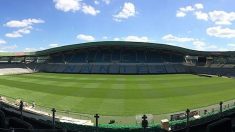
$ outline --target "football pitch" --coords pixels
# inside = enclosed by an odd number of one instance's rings
[[[128,116],[146,113],[155,115],[180,111],[184,110],[188,108],[192,109],[217,103],[220,101],[230,100],[235,98],[235,80],[230,78],[214,77],[204,77],[188,74],[176,74],[154,75],[112,75],[90,74],[66,74],[44,73],[35,73],[33,74],[11,75],[0,76],[0,94],[15,98],[19,98],[30,102],[34,101],[36,105],[40,105],[61,110],[66,110],[86,114],[93,114],[98,113],[102,115],[109,115]]]

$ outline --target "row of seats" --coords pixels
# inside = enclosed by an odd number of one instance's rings
[[[18,115],[14,113],[7,111],[6,112],[3,108],[1,111],[0,109],[0,132],[67,132],[67,130],[65,129],[58,128],[57,125],[54,129],[51,125],[51,123],[39,120],[25,118],[24,115],[22,118]]]
[[[29,130],[33,129],[33,126],[29,123],[22,120],[16,117],[6,117],[4,112],[0,110],[0,131],[1,129],[3,130],[9,128],[18,128],[26,130],[28,129]]]
[[[117,50],[118,51],[111,51],[113,52],[105,51],[97,51],[83,52],[85,51],[78,52],[74,54],[62,54],[52,55],[49,62],[54,63],[75,63],[98,62],[113,62],[132,63],[154,63],[173,62],[184,62],[184,56],[180,55],[170,54],[155,52],[146,52],[130,51],[126,51],[122,52]]]
[[[221,75],[231,77],[235,77],[235,68],[230,66],[231,67],[224,67],[226,66],[220,67],[214,67],[194,66],[187,66],[180,64],[170,64],[166,63],[158,64],[153,64],[149,63],[149,64],[144,63],[140,64],[116,64],[112,63],[108,64],[90,63],[85,63],[81,64],[43,64],[39,66],[38,65],[36,70],[46,72],[50,72],[71,73],[95,73],[108,74],[106,73],[115,74],[154,74],[175,73],[189,73],[204,74],[217,75]]]
[[[200,124],[200,123],[196,125],[191,125],[193,126],[186,127],[182,129],[171,131],[174,132],[234,132],[234,126],[232,126],[232,119],[228,118],[222,118],[224,119],[216,120],[211,122],[203,123]]]
[[[84,64],[43,64],[38,67],[37,66],[38,71],[49,72],[71,73],[101,73],[122,74],[149,74],[168,73],[185,73],[187,72],[184,66],[180,64],[93,64],[86,63]]]
[[[1,64],[0,67],[0,74],[2,75],[9,74],[13,74],[30,73],[40,71],[47,72],[68,73],[94,73],[109,74],[107,73],[114,74],[154,74],[175,73],[191,73],[202,74],[219,75],[231,77],[235,77],[235,69],[234,65],[218,65],[202,66],[198,66],[186,65],[174,63],[155,63],[157,64],[151,63],[131,63],[127,64],[123,63],[91,63],[69,64],[57,64],[52,63],[48,64],[37,64],[33,63],[29,64],[24,64],[21,63],[17,64]]]
[[[235,77],[235,68],[231,67],[203,67],[197,66],[194,66],[190,67],[190,69],[192,73],[203,74],[218,75],[231,77]]]

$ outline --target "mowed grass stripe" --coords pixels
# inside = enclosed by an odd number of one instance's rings
[[[95,78],[94,75],[91,75],[91,79],[90,77],[79,76],[75,75],[75,77],[71,77],[71,74],[70,77],[50,76],[44,76],[40,74],[33,75],[31,76],[26,74],[26,75],[13,76],[16,77],[17,77],[25,79],[31,79],[46,80],[54,81],[69,82],[76,82],[87,83],[91,83],[95,81],[102,83],[109,81],[111,83],[118,83],[116,84],[122,83],[135,84],[138,80],[138,83],[147,83],[147,84],[151,83],[168,82],[170,79],[172,83],[173,82],[180,82],[178,81],[183,80],[186,82],[187,80],[191,81],[189,80],[195,79],[195,77],[173,77],[175,76],[168,78],[163,77],[159,78],[146,78],[145,79],[146,75],[140,75],[141,77],[132,76],[132,75],[124,77],[119,75],[118,74],[116,78],[113,78],[114,75],[104,75],[101,77]],[[66,73],[65,75],[67,75]],[[11,75],[10,77],[12,77]],[[198,78],[200,78],[199,76]],[[121,78],[118,78],[119,77]]]
[[[87,78],[87,75],[81,74],[65,74],[55,75],[51,73],[36,73],[33,75],[28,74],[22,75],[18,75],[21,76],[26,76],[42,78],[60,79],[77,80],[107,80],[105,79],[124,81],[126,80],[126,78],[130,80],[131,81],[136,81],[136,80],[140,81],[157,80],[173,80],[173,79],[177,80],[181,79],[185,79],[196,78],[194,77],[200,78],[199,76],[186,74],[181,74],[184,76],[180,76],[174,75],[170,76],[170,77],[166,75],[137,75],[139,76],[133,75],[127,75],[129,76],[123,75],[103,75],[89,74],[89,78]],[[160,76],[162,77],[157,77]]]
[[[92,90],[94,89],[79,89],[75,87],[76,88],[68,87],[66,89],[66,87],[51,85],[50,83],[42,84],[37,84],[26,81],[22,81],[14,80],[16,81],[10,80],[0,80],[1,84],[4,85],[14,87],[16,87],[20,89],[30,90],[35,91],[47,93],[62,95],[74,96],[78,96],[81,95],[86,97],[86,95],[92,93]],[[41,81],[39,80],[38,80],[39,82]],[[80,91],[81,90],[83,91]]]
[[[193,108],[217,103],[222,100],[226,100],[234,98],[235,86],[235,80],[230,79],[215,77],[210,78],[193,75],[184,74],[168,75],[91,75],[87,74],[82,75],[70,74],[56,74],[39,73],[35,74],[3,76],[0,76],[0,94],[21,98],[31,101],[36,101],[37,104],[53,107],[60,109],[73,111],[83,113],[93,114],[97,113],[105,115],[132,115],[146,113],[156,114],[172,112],[183,110],[186,108]]]
[[[104,83],[93,83],[92,85],[88,84],[78,84],[74,86],[70,86],[69,83],[68,84],[69,86],[66,86],[64,82],[57,81],[59,82],[53,81],[37,80],[33,79],[33,81],[30,81],[30,79],[25,80],[25,79],[16,78],[17,80],[13,78],[5,78],[6,80],[5,85],[9,85],[11,86],[29,90],[33,90],[41,92],[57,94],[59,95],[76,96],[91,98],[112,98],[116,99],[123,98],[127,99],[130,98],[162,98],[170,96],[168,95],[175,96],[185,96],[189,95],[205,93],[210,92],[213,90],[213,92],[220,91],[222,86],[230,80],[228,79],[225,81],[215,81],[214,84],[215,86],[211,87],[209,81],[204,79],[199,82],[193,83],[190,82],[191,86],[181,86],[181,84],[185,84],[186,82],[185,83],[181,82],[179,84],[170,82],[171,83],[164,83],[164,84],[166,88],[164,88],[162,84],[158,84],[157,86],[152,85],[152,89],[136,89],[137,86],[128,84],[118,84],[118,88],[112,89],[112,86],[110,86],[114,84],[108,85],[111,83],[107,83],[101,87],[99,87],[99,85]],[[111,96],[104,96],[105,93],[110,90],[110,87],[114,94]],[[148,93],[143,96],[139,96],[139,93],[143,93],[144,92]],[[203,86],[207,86],[207,88],[202,90],[199,88]],[[233,87],[227,87],[222,90],[224,90],[232,88]],[[126,85],[125,87],[121,87],[122,85]],[[91,87],[91,86],[95,86],[96,87]],[[34,83],[37,82],[36,84]],[[103,88],[106,87],[105,89]],[[181,90],[184,89],[183,91]]]
[[[159,88],[174,88],[175,85],[176,86],[186,86],[190,87],[196,85],[204,85],[208,83],[210,84],[211,82],[204,78],[200,77],[196,79],[199,81],[195,81],[195,78],[191,78],[186,80],[184,78],[181,80],[173,80],[167,79],[160,81],[151,81],[151,83],[147,82],[140,82],[139,80],[134,82],[133,80],[133,84],[139,83],[138,84],[148,84],[159,86]],[[96,84],[101,83],[105,83],[101,81],[88,81],[90,82],[84,81],[80,81],[66,80],[54,79],[53,80],[45,79],[45,80],[40,78],[36,79],[29,77],[25,79],[24,76],[24,75],[21,76],[7,77],[3,79],[18,80],[22,80],[28,82],[39,84],[48,84],[58,86],[63,86],[67,87],[69,86],[73,87],[75,85],[73,84],[84,85],[91,83],[91,85],[95,83]],[[106,84],[110,83],[119,85],[120,84],[126,84],[130,85],[130,82],[127,80],[130,78],[121,78],[122,80],[126,80],[121,83],[122,82],[116,81],[114,82],[110,80],[105,81]],[[215,83],[223,82],[226,81],[224,80],[229,81],[228,79],[224,79],[218,78]],[[128,89],[137,89],[134,87],[128,87]],[[109,89],[109,87],[103,87],[101,88],[105,88]],[[170,86],[172,83],[174,86]],[[200,84],[198,83],[196,82],[200,82]],[[215,79],[217,78],[212,78]],[[29,76],[28,74],[27,76]],[[90,88],[92,88],[91,86]],[[21,78],[22,77],[24,78]],[[107,82],[109,83],[106,83]]]
[[[63,86],[63,87],[59,85],[55,86],[50,84],[50,83],[43,84],[37,83],[38,84],[32,83],[28,80],[17,80],[13,81],[13,79],[5,79],[4,82],[2,78],[0,81],[2,85],[17,87],[21,89],[36,91],[47,93],[69,96],[74,96],[85,97],[90,98],[88,97],[95,98],[108,98],[108,97],[112,98],[115,96],[104,96],[109,90],[105,88],[106,89],[102,89],[102,87],[108,87],[111,88],[111,86],[108,86],[105,84],[101,87],[99,87],[99,84],[92,84],[98,88],[89,88],[89,85],[80,85],[81,87],[85,87],[83,88],[78,88],[77,85],[73,87],[67,87],[67,88]],[[121,96],[123,95],[118,93],[121,90],[117,89],[114,92]],[[37,81],[40,82],[40,80]],[[118,97],[120,97],[119,95]]]

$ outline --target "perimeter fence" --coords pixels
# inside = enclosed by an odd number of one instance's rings
[[[220,117],[235,113],[235,99],[231,100],[223,102],[219,102],[216,104],[203,107],[195,109],[188,109],[188,111],[181,111],[173,113],[163,114],[157,115],[147,114],[142,114],[134,116],[111,116],[101,115],[100,116],[98,112],[97,118],[95,115],[83,114],[66,110],[60,110],[55,108],[55,125],[66,127],[70,127],[79,128],[83,125],[87,127],[91,127],[93,129],[96,125],[100,128],[112,128],[119,129],[119,128],[123,129],[127,128],[138,129],[143,127],[143,120],[146,119],[148,123],[146,127],[151,128],[177,129],[186,127],[189,125],[194,125],[199,123],[207,122],[215,119],[219,119]],[[0,101],[8,104],[14,107],[18,110],[20,109],[20,102],[23,101],[23,110],[40,115],[44,115],[48,117],[48,122],[52,121],[53,115],[52,108],[40,105],[35,105],[35,102],[22,99],[23,100],[4,95],[0,95]],[[144,119],[144,115],[147,117]]]

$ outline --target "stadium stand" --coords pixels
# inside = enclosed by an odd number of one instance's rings
[[[95,42],[58,47],[41,51],[21,54],[3,53],[0,56],[0,75],[13,74],[20,74],[38,72],[67,73],[77,73],[88,74],[92,73],[97,74],[168,74],[179,73],[202,74],[231,77],[235,77],[235,52],[208,52],[196,51],[168,45],[137,42],[108,42]],[[231,119],[220,120],[223,118],[217,114],[206,116],[198,120],[191,121],[190,127],[185,128],[185,116],[179,121],[171,121],[170,125],[174,132],[181,132],[185,131],[192,132],[201,131],[199,132],[219,130],[225,127],[230,129],[225,131],[231,131]],[[14,128],[33,129],[48,128],[48,132],[51,130],[51,122],[37,121],[24,117],[24,120],[20,119],[18,115],[13,114],[3,110],[0,113],[0,130]],[[60,132],[62,127],[72,131],[94,131],[97,129],[93,126],[87,126],[79,125],[63,122],[58,122],[56,127]],[[100,131],[142,131],[142,128],[130,126],[117,128],[115,125],[100,125]],[[230,118],[234,120],[235,116],[234,108],[229,111],[225,111],[225,118]],[[149,131],[164,132],[165,130],[161,129],[160,126],[153,126],[148,129]]]
[[[29,67],[26,66],[28,65],[22,64],[0,64],[0,75],[14,74],[18,74],[31,73],[35,72],[34,70]]]
[[[31,124],[20,119],[15,117],[11,117],[7,119],[8,121],[8,127],[15,128],[32,129],[33,129],[33,126]]]
[[[5,128],[6,124],[5,122],[6,118],[5,120],[5,115],[3,111],[0,110],[0,128]]]
[[[118,74],[120,70],[120,68],[118,64],[111,64],[109,67],[109,72],[108,73],[114,74]]]
[[[142,63],[144,64],[139,64],[137,67],[138,73],[141,74],[145,74],[149,73],[149,70],[147,64],[146,64]]]
[[[224,119],[217,121],[208,125],[207,128],[207,132],[231,132],[232,130],[232,123],[231,119],[227,118],[224,118]]]
[[[19,56],[9,56],[5,55],[0,57],[0,74],[16,74],[38,72],[46,72],[69,73],[81,73],[86,74],[90,73],[105,74],[156,74],[179,73],[188,73],[205,74],[220,75],[232,77],[235,75],[234,66],[234,58],[230,52],[219,53],[194,51],[177,47],[165,45],[147,43],[125,42],[95,42],[93,43],[83,44],[60,47],[43,51],[36,52],[31,55]]]
[[[168,64],[164,65],[167,73],[176,73],[176,71],[173,65],[166,65]]]

